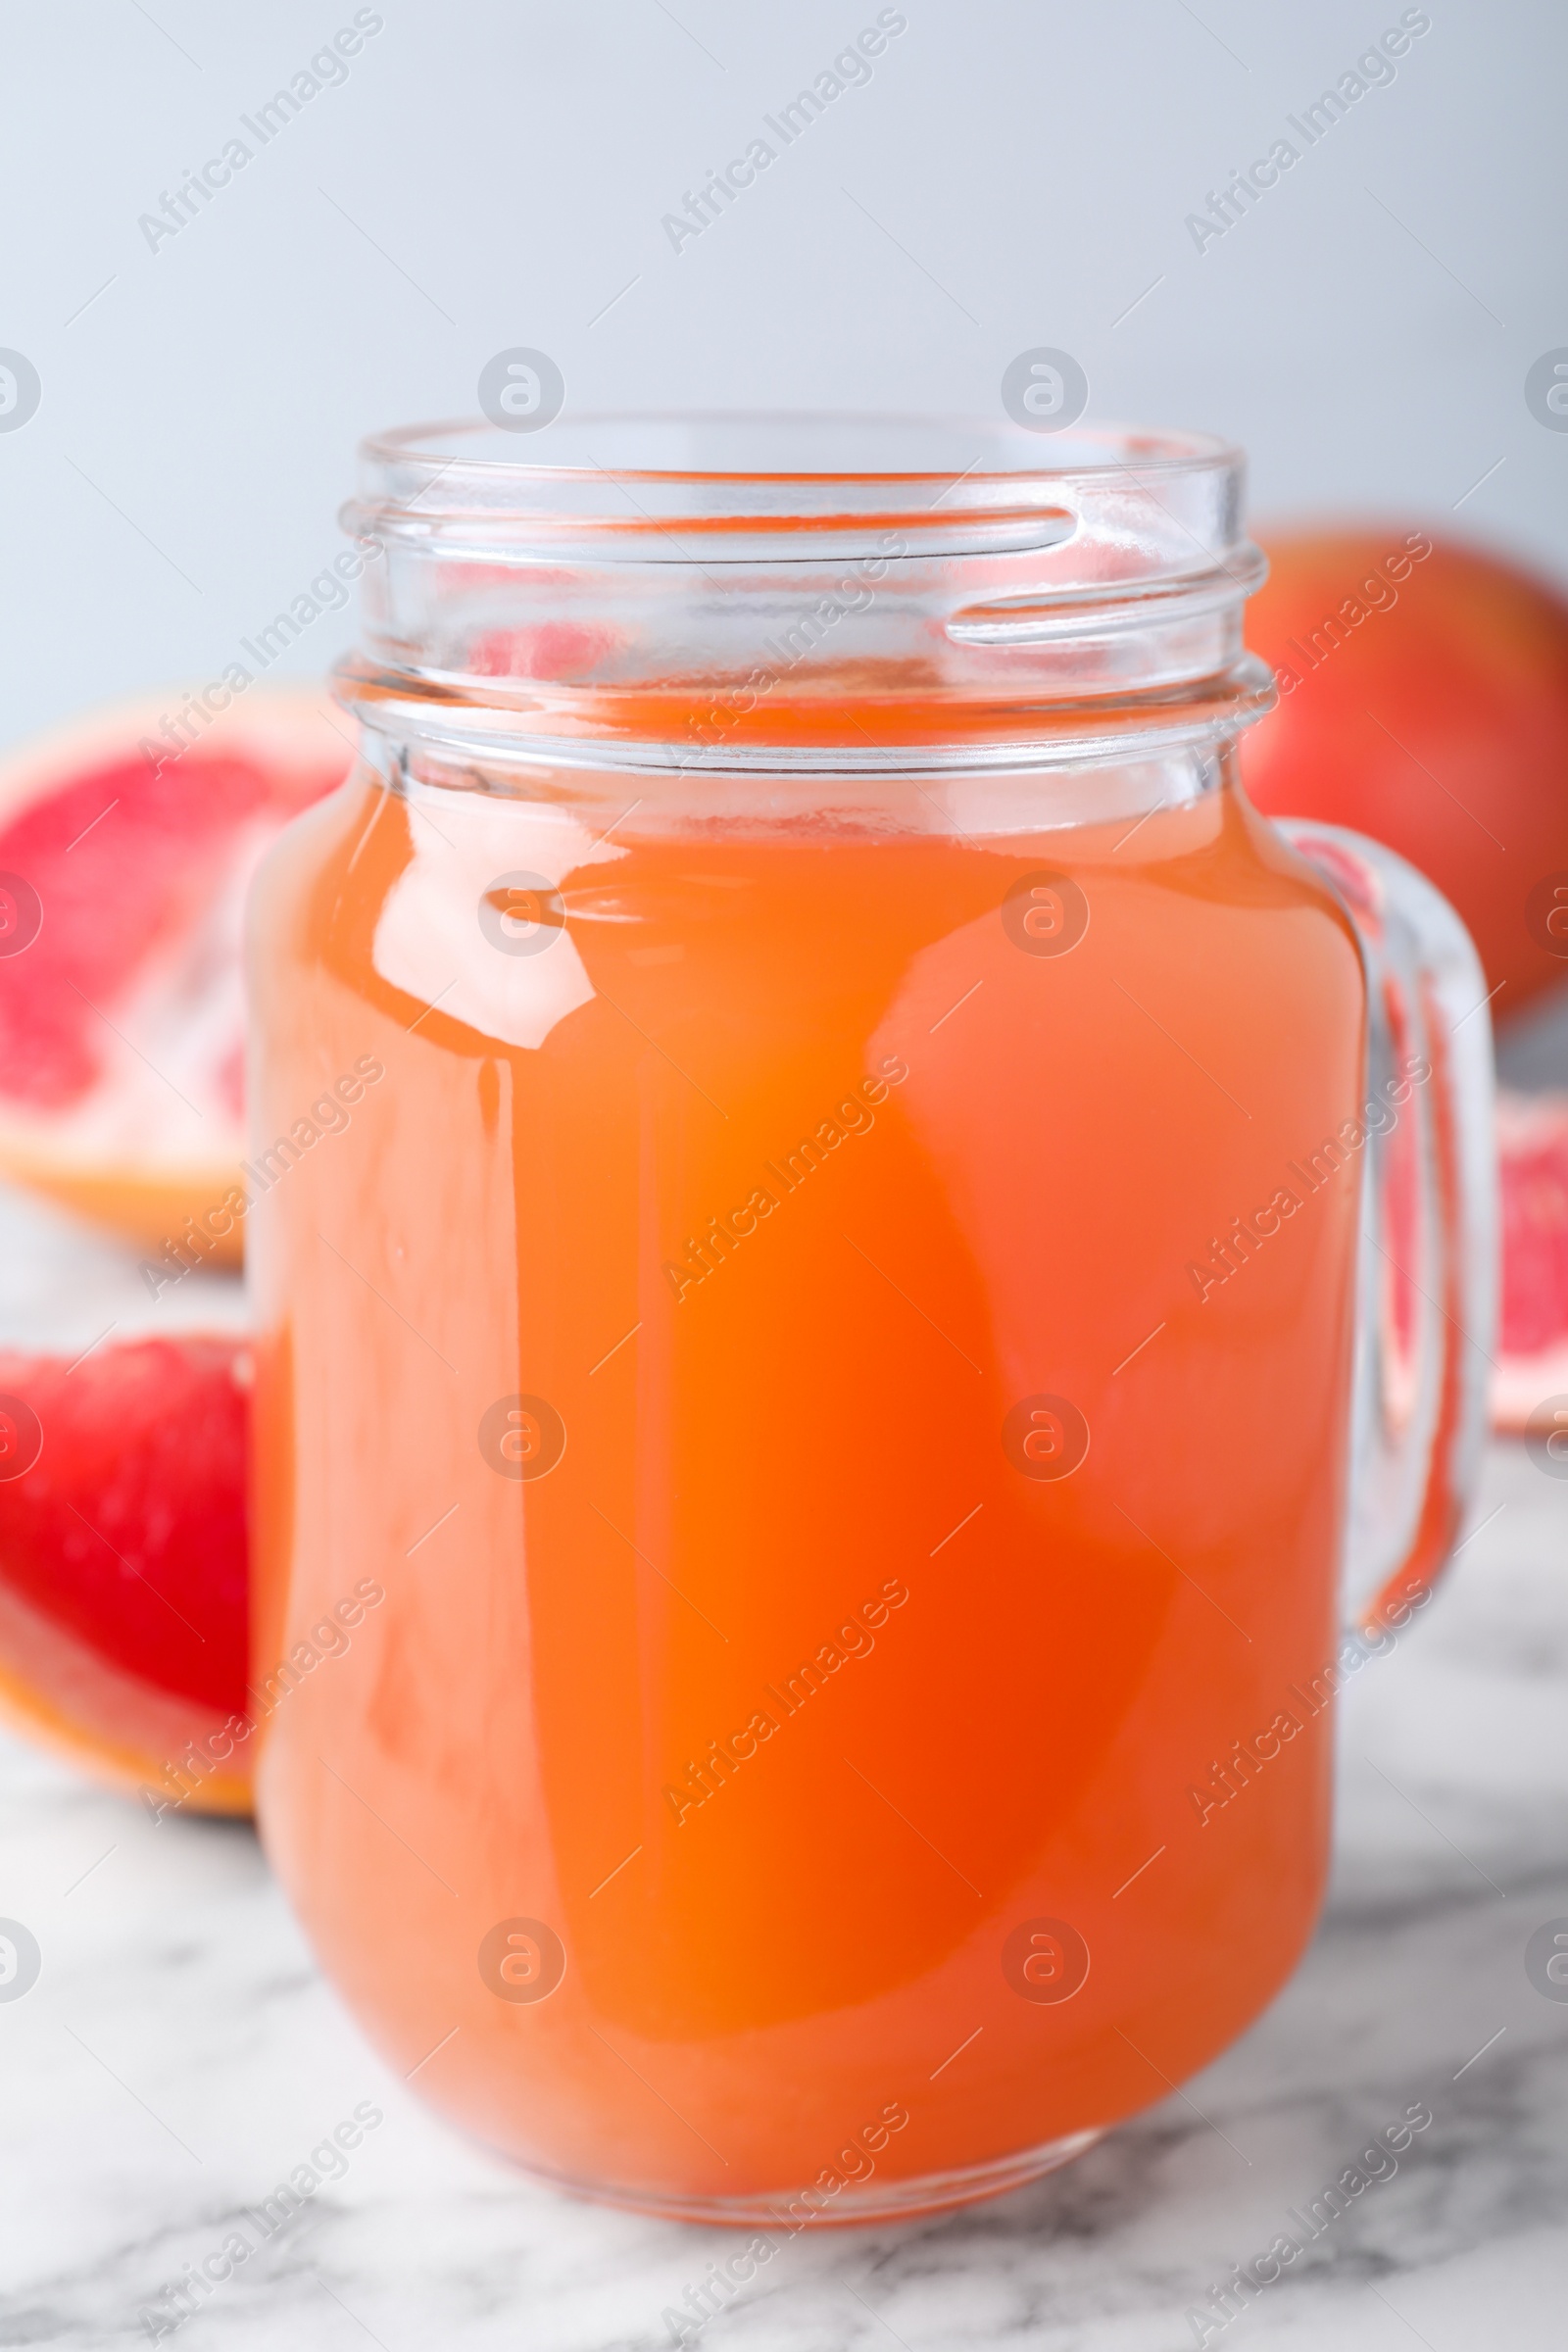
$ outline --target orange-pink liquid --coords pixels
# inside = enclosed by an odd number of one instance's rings
[[[938,835],[915,794],[906,831],[713,821],[674,834],[631,819],[575,858],[566,815],[472,793],[425,791],[420,813],[363,778],[295,826],[269,862],[254,914],[263,1147],[367,1056],[384,1071],[259,1202],[258,1655],[269,1666],[366,1580],[385,1594],[270,1714],[259,1782],[267,1844],[324,1962],[381,2046],[445,2112],[541,2171],[678,2210],[836,2187],[990,2166],[1156,2101],[1235,2036],[1283,1981],[1310,1932],[1326,1860],[1330,1743],[1308,1685],[1333,1651],[1352,1318],[1353,1170],[1260,1230],[1252,1216],[1356,1107],[1363,1047],[1361,968],[1344,915],[1231,788],[1148,820],[988,838]],[[524,956],[495,946],[477,919],[482,894],[512,868],[557,875],[565,930]],[[1046,869],[1073,878],[1090,919],[1069,953],[1036,954],[1002,916],[1008,886]],[[1189,1269],[1241,1217],[1256,1241],[1204,1294]],[[1068,1477],[1035,1475],[1075,1438],[1089,1446]]]

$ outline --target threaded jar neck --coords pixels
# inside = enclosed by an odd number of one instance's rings
[[[1242,533],[1242,453],[1206,437],[1107,428],[1048,435],[998,423],[859,417],[620,416],[559,419],[537,435],[467,423],[410,428],[365,444],[360,491],[343,517],[368,554],[364,652],[339,669],[339,693],[374,732],[464,756],[745,771],[1073,764],[1220,743],[1270,707],[1271,679],[1242,647],[1244,602],[1263,578],[1263,559]]]

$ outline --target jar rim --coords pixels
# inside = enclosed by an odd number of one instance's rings
[[[1190,428],[1138,426],[1110,421],[1035,434],[973,411],[931,412],[766,409],[710,410],[626,409],[580,413],[562,426],[568,433],[573,423],[590,428],[628,426],[680,430],[714,428],[785,434],[822,430],[897,434],[942,432],[989,437],[1023,451],[1074,447],[1086,443],[1164,451],[1172,462],[1205,462],[1242,453],[1221,435]],[[481,417],[465,416],[385,428],[367,435],[360,446],[372,455],[424,454],[446,464],[442,453],[425,445],[433,435],[467,441],[484,435],[498,448],[514,451],[507,463],[517,464],[517,437]],[[771,467],[657,467],[655,471],[794,472],[799,469]],[[887,474],[908,468],[835,466],[808,468],[808,473],[852,471]],[[1060,471],[1062,467],[1036,465],[1008,471]]]
[[[1220,435],[1109,423],[1039,432],[979,415],[877,412],[691,411],[625,410],[569,415],[524,434],[476,417],[439,420],[377,431],[362,441],[359,512],[388,524],[403,512],[427,526],[466,515],[621,524],[629,520],[618,484],[660,493],[658,515],[675,512],[711,523],[732,503],[734,520],[751,526],[793,506],[800,524],[881,512],[890,491],[937,490],[951,523],[971,529],[979,514],[1034,515],[1080,482],[1087,489],[1210,473],[1241,478],[1245,453]]]

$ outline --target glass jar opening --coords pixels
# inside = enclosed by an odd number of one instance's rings
[[[1268,708],[1268,674],[1243,653],[1242,610],[1265,566],[1242,531],[1243,456],[1210,437],[1108,428],[1047,434],[986,420],[820,416],[631,416],[563,418],[533,433],[469,422],[408,428],[366,443],[359,495],[343,514],[366,561],[366,650],[339,672],[342,697],[377,731],[460,747],[512,746],[519,756],[746,768],[1119,758],[1147,737],[1217,740]]]

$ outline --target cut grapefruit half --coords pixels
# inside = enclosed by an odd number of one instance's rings
[[[188,1334],[98,1347],[75,1358],[0,1350],[0,1714],[13,1729],[118,1787],[154,1792],[154,1805],[240,1813],[250,1807],[246,1499],[251,1353],[240,1336]]]
[[[1501,1287],[1500,1343],[1492,1391],[1493,1424],[1501,1431],[1523,1432],[1537,1408],[1550,1397],[1568,1396],[1568,1095],[1550,1094],[1528,1096],[1499,1089],[1496,1105],[1501,1221]]]
[[[342,780],[354,759],[345,719],[320,690],[253,683],[213,717],[196,694],[179,691],[96,711],[0,755],[0,1171],[158,1250],[181,1237],[187,1216],[204,1219],[235,1183],[243,1150],[244,1011],[240,939],[245,892],[259,858],[284,823]],[[207,1255],[239,1256],[238,1227]]]

